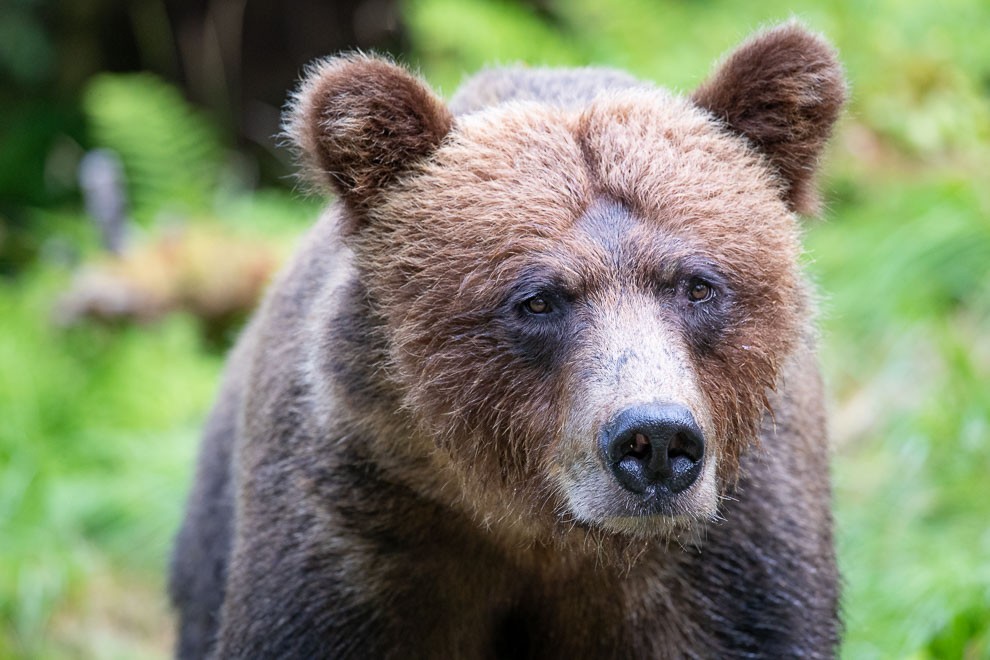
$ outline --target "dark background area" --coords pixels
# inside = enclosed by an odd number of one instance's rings
[[[0,8],[0,38],[7,37],[0,49],[0,142],[3,148],[3,163],[0,167],[0,215],[10,236],[0,246],[0,272],[10,272],[32,257],[38,246],[32,239],[22,206],[57,206],[78,192],[69,173],[52,172],[50,158],[59,141],[71,140],[84,150],[93,144],[80,102],[86,84],[99,73],[151,72],[179,88],[187,100],[204,110],[224,141],[242,154],[242,174],[249,186],[285,185],[292,170],[286,151],[277,148],[280,114],[289,90],[309,62],[340,50],[361,49],[400,55],[410,47],[396,1],[390,0],[284,0],[278,3],[241,0],[172,0],[158,1],[98,0],[79,2],[47,2],[39,0],[16,0]]]

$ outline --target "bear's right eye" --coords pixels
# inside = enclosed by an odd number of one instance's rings
[[[700,280],[696,280],[691,285],[689,289],[689,295],[692,301],[699,302],[703,302],[709,300],[713,295],[713,291],[710,285],[705,282]]]
[[[535,296],[526,300],[523,305],[526,310],[527,311],[533,314],[545,314],[551,311],[551,305],[543,296]]]

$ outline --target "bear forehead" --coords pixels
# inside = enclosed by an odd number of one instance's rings
[[[791,260],[800,252],[797,223],[782,200],[773,174],[746,141],[722,128],[713,118],[686,100],[658,89],[635,89],[601,96],[582,110],[569,111],[537,103],[511,103],[461,117],[434,156],[414,169],[393,191],[377,213],[404,237],[429,235],[432,243],[473,245],[493,258],[533,246],[571,241],[589,211],[605,201],[628,209],[646,228],[685,239],[717,259],[736,260],[759,251],[769,261]]]

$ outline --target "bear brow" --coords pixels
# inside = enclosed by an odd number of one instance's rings
[[[564,271],[570,271],[570,268],[556,268],[548,264],[532,264],[524,268],[511,286],[511,291],[517,295],[533,295],[543,292],[554,291],[562,295],[573,298],[579,289],[573,282],[569,282]]]
[[[608,253],[616,254],[621,251],[624,237],[635,227],[637,221],[630,210],[623,203],[608,197],[597,197],[589,206],[582,216],[578,218],[574,225],[575,229],[583,234],[595,244],[599,245]]]

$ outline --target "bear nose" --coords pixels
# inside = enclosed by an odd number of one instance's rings
[[[677,404],[646,404],[625,409],[618,414],[602,433],[600,445],[605,463],[623,487],[632,492],[642,494],[652,489],[669,494],[682,492],[698,478],[704,454],[704,437],[692,414],[685,406]]]

